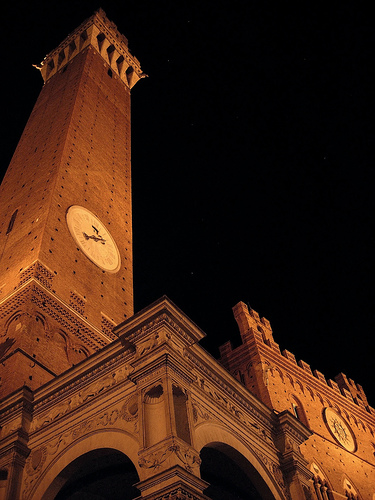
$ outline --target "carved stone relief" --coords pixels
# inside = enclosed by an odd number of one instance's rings
[[[201,461],[198,453],[192,447],[184,447],[176,444],[174,445],[168,446],[163,449],[140,458],[139,461],[139,466],[143,468],[159,470],[165,461],[175,455],[181,463],[184,468],[189,472],[192,472],[200,467]]]
[[[266,439],[270,442],[272,442],[271,434],[269,429],[261,428],[254,420],[250,420],[249,415],[246,415],[244,411],[231,401],[229,396],[221,394],[203,379],[201,378],[197,378],[197,382],[202,390],[217,404],[218,404],[223,408],[230,412],[232,416],[238,419],[249,428],[253,429],[263,440]],[[196,417],[200,414],[196,412]],[[197,404],[194,406],[198,406]]]
[[[126,379],[128,374],[130,371],[130,367],[126,365],[109,374],[106,376],[95,381],[77,393],[59,403],[55,403],[52,410],[49,409],[39,416],[35,417],[31,425],[31,430],[34,431],[43,427],[49,424],[58,418],[68,413],[83,404],[103,393],[121,381]]]

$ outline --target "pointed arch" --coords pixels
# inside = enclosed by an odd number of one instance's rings
[[[360,500],[360,495],[359,497],[358,489],[355,484],[352,480],[347,474],[343,474],[342,480],[342,484],[343,492],[349,500]]]
[[[332,486],[326,473],[321,465],[318,465],[319,460],[313,460],[310,464],[309,468],[313,475],[313,487],[315,491],[316,497],[323,500],[328,500],[327,491],[332,489]]]
[[[294,416],[299,420],[307,427],[309,427],[308,420],[303,405],[300,400],[296,395],[292,393],[292,394],[289,395],[289,399],[291,404],[291,409],[290,409]]]

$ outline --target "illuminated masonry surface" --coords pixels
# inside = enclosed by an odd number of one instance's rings
[[[198,345],[205,334],[165,296],[134,315],[133,304],[130,138],[130,90],[143,76],[138,60],[129,53],[126,39],[100,9],[66,38],[39,66],[45,83],[2,183],[0,197],[0,384],[0,499],[16,499],[126,498],[190,500],[217,499],[336,500],[340,499],[375,500],[375,410],[369,406],[363,389],[342,374],[330,381],[287,351],[279,352],[269,322],[240,302],[234,309],[243,343],[234,350],[229,343],[222,346],[219,362]]]

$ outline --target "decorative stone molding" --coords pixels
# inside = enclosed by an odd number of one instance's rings
[[[189,492],[185,489],[183,487],[179,487],[161,496],[154,497],[153,496],[154,500],[200,500],[204,497],[202,496],[198,496],[193,493]]]
[[[52,287],[53,279],[54,275],[52,271],[50,270],[43,264],[39,261],[35,261],[34,263],[21,272],[18,287],[22,286],[23,284],[32,279],[34,279],[40,283],[46,288],[50,290]]]
[[[202,492],[210,485],[195,475],[190,473],[178,465],[177,465],[165,471],[155,473],[151,476],[135,485],[142,493],[141,498],[147,500],[210,500]]]
[[[138,405],[138,397],[136,394],[131,396],[131,397],[127,399],[122,407],[121,418],[128,422],[131,422],[137,419],[139,410]]]
[[[264,440],[265,439],[272,443],[271,429],[269,429],[269,421],[267,426],[262,426],[263,422],[263,418],[256,418],[260,415],[255,414],[255,409],[247,404],[243,400],[243,406],[233,402],[231,397],[224,392],[220,392],[214,388],[212,384],[207,383],[204,379],[197,379],[200,389],[205,392],[215,404],[219,404],[223,409],[230,413],[230,415],[255,432]],[[208,413],[204,413],[205,416],[202,418],[207,418]],[[196,417],[199,413],[195,413]]]
[[[170,339],[173,343],[174,348],[183,352],[184,348],[194,345],[206,335],[171,302],[168,298],[164,296],[149,306],[146,311],[142,311],[127,320],[115,328],[114,333],[132,343],[142,342],[149,334],[158,331],[163,326],[169,327],[171,335]]]
[[[70,396],[63,399],[59,402],[54,403],[51,409],[47,399],[36,405],[36,410],[43,404],[46,408],[45,412],[40,413],[40,409],[36,414],[31,426],[32,432],[50,424],[59,418],[69,413],[99,396],[105,393],[121,381],[126,380],[130,369],[129,365],[126,365],[114,370],[110,373],[98,378],[77,392],[71,392]],[[93,371],[84,378],[88,381],[103,370],[104,367],[100,370]],[[63,395],[66,391],[71,390],[72,386],[70,386],[60,393],[55,394],[55,397],[49,398],[51,402],[57,399],[59,395]],[[123,409],[124,415],[129,414],[130,411],[126,405],[127,410]],[[133,415],[134,420],[137,414]]]
[[[285,481],[288,486],[289,492],[293,492],[292,498],[295,498],[297,494],[301,496],[305,494],[309,489],[309,483],[314,474],[309,470],[307,461],[303,456],[300,450],[300,445],[312,435],[312,432],[297,419],[289,411],[284,411],[277,415],[278,421],[278,425],[276,429],[275,440],[276,446],[280,452],[280,467]]]
[[[102,313],[101,316],[101,323],[102,331],[105,335],[114,340],[117,339],[117,336],[113,334],[113,330],[115,326],[115,323]]]
[[[179,461],[186,470],[191,473],[199,467],[201,463],[201,460],[198,453],[192,448],[187,446],[185,447],[177,444],[173,444],[144,456],[139,459],[139,466],[143,468],[159,470],[164,462],[174,455],[178,458]]]
[[[80,314],[84,315],[85,310],[86,300],[78,293],[74,291],[71,291],[70,294],[69,305]]]

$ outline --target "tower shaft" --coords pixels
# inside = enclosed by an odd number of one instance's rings
[[[2,362],[2,396],[24,384],[35,388],[111,341],[113,326],[133,314],[132,231],[130,141],[130,89],[142,75],[138,61],[129,53],[126,40],[106,18],[104,12],[99,11],[85,22],[41,62],[41,71],[45,83],[27,124],[3,181],[0,193],[0,211],[2,218],[0,237],[0,358]],[[74,217],[66,218],[72,206],[77,208]]]

